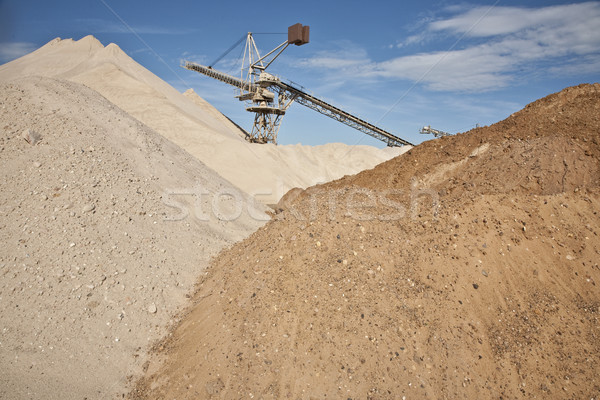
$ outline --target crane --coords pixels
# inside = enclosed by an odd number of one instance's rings
[[[308,93],[302,88],[290,83],[284,82],[280,78],[265,71],[282,52],[291,44],[299,46],[309,43],[309,27],[298,23],[288,27],[288,39],[262,57],[259,52],[252,33],[248,32],[244,49],[240,79],[228,74],[214,69],[213,65],[221,59],[224,55],[219,58],[208,67],[194,62],[185,61],[183,67],[236,87],[239,91],[238,100],[247,102],[246,110],[255,114],[253,127],[247,138],[250,142],[259,143],[277,143],[277,137],[282,118],[290,106],[294,101],[384,142],[389,146],[413,145],[411,143],[318,98]],[[229,51],[242,41],[241,40],[228,50]]]

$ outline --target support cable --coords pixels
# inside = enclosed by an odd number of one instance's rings
[[[243,35],[242,37],[229,48],[220,56],[214,61],[210,64],[209,64],[208,68],[211,68],[228,54],[239,45],[242,41],[246,39],[246,35]]]

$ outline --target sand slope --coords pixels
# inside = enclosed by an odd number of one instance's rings
[[[500,123],[463,134],[423,143],[401,156],[362,173],[286,196],[281,213],[263,228],[218,256],[200,286],[191,308],[154,357],[154,362],[131,398],[316,398],[401,399],[596,398],[600,390],[600,217],[600,84],[572,87],[535,102]]]
[[[245,141],[239,129],[211,106],[189,93],[185,96],[130,58],[115,43],[104,46],[91,35],[78,41],[55,39],[33,53],[0,67],[0,81],[22,76],[38,75],[59,77],[83,84],[95,90],[137,119],[188,151],[235,185],[249,193],[258,194],[257,198],[266,203],[276,203],[285,192],[294,187],[305,187],[371,168],[407,149],[382,150],[369,146],[349,146],[342,144],[331,144],[323,146],[299,146],[251,145]],[[192,73],[182,70],[181,74]]]
[[[180,307],[210,258],[224,247],[245,237],[265,222],[264,205],[255,204],[241,191],[188,153],[127,114],[94,91],[74,82],[44,77],[27,77],[0,84],[0,303],[2,310],[0,314],[0,399],[105,399],[119,397],[124,393],[130,376],[141,372],[147,347],[166,332],[164,328]],[[228,216],[238,212],[226,196],[213,196],[224,192],[235,193],[242,203],[239,218],[228,222],[217,219],[211,209]],[[39,144],[31,145],[21,137],[27,128],[42,136]],[[202,222],[195,214],[196,207],[210,218]],[[194,192],[203,194],[197,204]]]

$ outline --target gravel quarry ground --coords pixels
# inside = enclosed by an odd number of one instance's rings
[[[494,125],[400,149],[330,144],[321,147],[252,145],[243,140],[243,132],[193,91],[179,93],[113,45],[105,46],[90,36],[77,41],[55,39],[35,52],[0,67],[0,366],[0,398],[14,399],[331,398],[357,399],[446,398],[599,398],[600,298],[597,285],[600,281],[600,84],[582,84],[542,98]]]
[[[284,196],[272,221],[216,258],[198,286],[193,302],[164,341],[155,347],[147,373],[130,395],[134,398],[344,398],[353,399],[448,398],[596,398],[600,392],[599,372],[600,336],[599,314],[600,196],[600,84],[572,87],[537,101],[500,123],[455,136],[423,143],[403,155],[362,173]]]
[[[130,58],[115,43],[104,46],[91,35],[80,40],[56,39],[30,54],[0,67],[0,365],[0,399],[94,399],[123,398],[144,370],[150,346],[165,335],[187,303],[212,256],[249,235],[269,220],[267,203],[276,203],[289,187],[306,187],[370,168],[401,151],[331,143],[324,146],[254,146],[246,142],[240,129],[192,90],[182,94]]]

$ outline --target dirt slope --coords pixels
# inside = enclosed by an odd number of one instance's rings
[[[210,257],[226,246],[245,237],[264,223],[264,205],[253,205],[247,196],[198,160],[124,112],[91,89],[69,81],[37,77],[0,83],[0,264],[0,399],[105,399],[120,396],[127,390],[128,377],[140,373],[148,346],[163,335],[174,313],[186,302],[186,298]],[[229,222],[219,221],[211,211],[213,195],[221,191],[235,192],[245,203],[239,219]],[[197,189],[205,191],[201,207],[211,219],[203,222],[194,217],[194,198],[190,195],[168,195]],[[42,138],[36,145],[29,144],[21,135],[28,129]],[[231,205],[217,203],[219,212],[230,213]],[[191,212],[187,218],[177,219],[183,209]],[[180,210],[171,206],[179,203],[185,207]]]
[[[339,143],[316,146],[292,145],[288,146],[262,145],[253,145],[246,142],[240,129],[210,105],[196,95],[182,94],[127,55],[114,42],[104,47],[94,36],[88,36],[76,41],[69,39],[55,39],[34,52],[0,67],[0,82],[26,76],[43,76],[56,77],[83,84],[96,91],[132,116],[183,148],[238,187],[267,204],[276,203],[283,194],[293,187],[305,187],[329,181],[370,168],[399,154],[408,148],[380,149],[370,146],[350,146]],[[183,78],[195,73],[181,69],[179,73]],[[222,90],[228,90],[225,84]]]
[[[361,398],[384,399],[417,398],[597,398],[600,393],[600,296],[597,286],[600,282],[600,164],[600,84],[569,88],[533,103],[500,123],[452,137],[427,142],[369,171],[287,196],[277,217],[247,239],[219,255],[200,284],[193,305],[157,351],[147,373],[130,396],[134,398]]]

